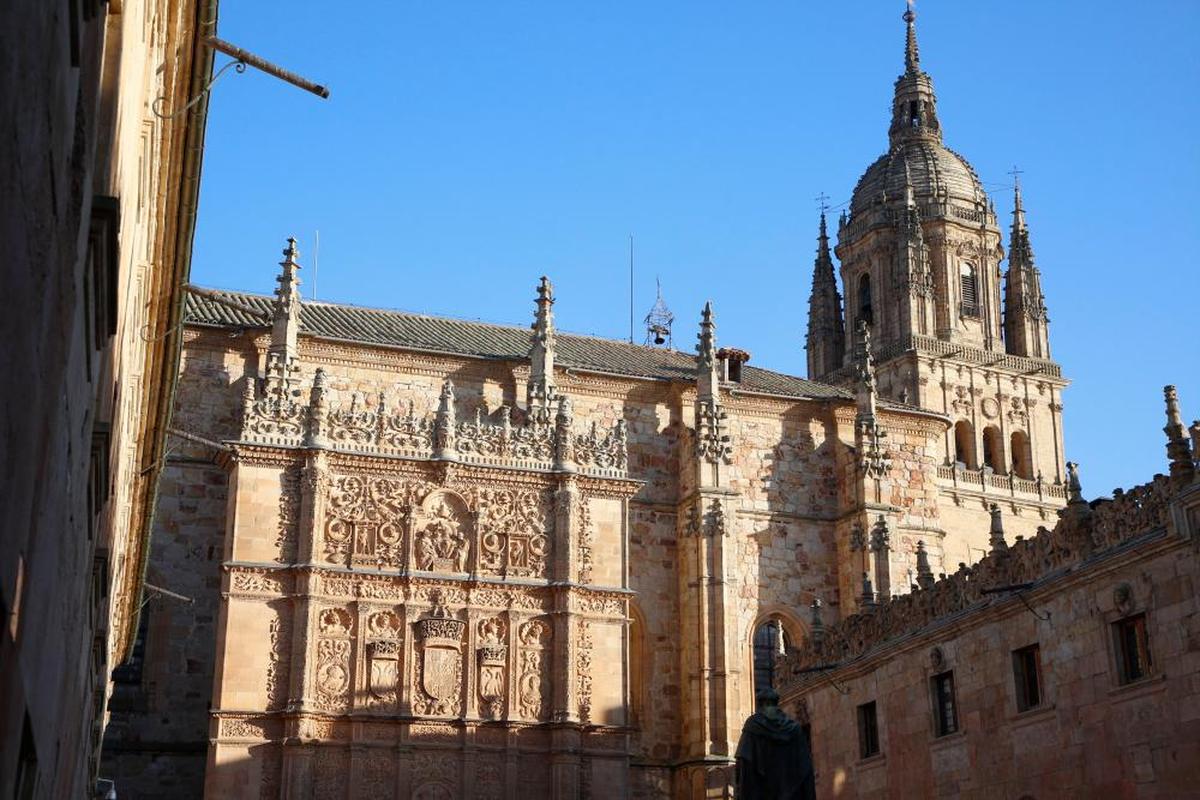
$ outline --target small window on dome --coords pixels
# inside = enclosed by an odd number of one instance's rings
[[[962,317],[979,317],[980,313],[976,270],[974,266],[964,262],[960,268],[961,300]]]
[[[859,319],[865,322],[869,325],[873,325],[873,312],[871,287],[869,275],[864,275],[860,278],[859,289]]]

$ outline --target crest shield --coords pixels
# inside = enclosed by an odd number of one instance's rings
[[[427,643],[423,650],[422,686],[428,695],[436,700],[443,701],[452,698],[457,689],[459,671],[460,653],[456,647],[438,646]]]

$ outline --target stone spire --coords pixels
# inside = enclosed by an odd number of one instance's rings
[[[931,302],[933,295],[933,279],[929,264],[929,252],[925,242],[920,212],[916,199],[911,173],[905,160],[905,182],[903,204],[897,215],[897,265],[899,272],[898,286],[905,287],[906,291],[897,298],[902,321],[902,330],[927,336],[930,332]]]
[[[885,444],[886,432],[877,424],[877,392],[874,363],[871,348],[871,338],[869,329],[865,321],[860,319],[855,334],[853,360],[855,371],[857,410],[855,432],[855,446],[858,453],[860,465],[868,477],[881,478],[891,466],[887,457]]]
[[[707,301],[703,309],[696,350],[698,354],[697,365],[697,391],[699,399],[717,398],[719,381],[718,377],[715,332],[716,328],[711,301]]]
[[[818,244],[814,266],[809,306],[808,328],[806,342],[808,377],[813,380],[818,380],[842,366],[845,354],[845,334],[842,318],[842,299],[838,290],[828,237],[825,212],[821,212],[819,227]]]
[[[434,458],[442,460],[458,460],[455,453],[456,421],[454,388],[451,379],[445,379],[439,398],[439,404],[435,418],[434,441]]]
[[[267,353],[266,384],[269,393],[289,397],[295,394],[299,378],[299,367],[297,363],[301,300],[298,273],[300,266],[297,260],[299,254],[294,237],[289,237],[283,252],[284,260],[278,263],[281,269],[272,310],[272,325],[271,342]]]
[[[994,503],[989,507],[990,521],[990,534],[989,539],[992,556],[1009,549],[1005,539],[1001,511],[1000,506]]]
[[[531,369],[527,385],[527,412],[534,423],[547,424],[551,422],[556,403],[556,387],[554,379],[554,368],[556,340],[552,307],[554,303],[552,283],[543,275],[537,290],[535,320],[532,326],[531,344],[529,356]]]
[[[1168,384],[1164,389],[1164,396],[1166,407],[1167,423],[1163,430],[1167,437],[1167,452],[1170,463],[1170,474],[1173,479],[1189,482],[1195,475],[1195,467],[1193,463],[1191,448],[1188,441],[1188,433],[1185,429],[1180,411],[1176,387]]]
[[[701,485],[720,485],[724,472],[722,467],[732,462],[732,448],[727,431],[727,415],[721,406],[717,365],[715,326],[711,302],[706,302],[702,315],[697,348],[696,449],[702,476]]]
[[[906,26],[905,72],[896,80],[892,122],[889,131],[890,144],[894,148],[907,141],[918,139],[928,139],[940,142],[942,137],[940,126],[936,113],[936,100],[930,76],[920,68],[915,21],[916,17],[911,1],[903,16]]]
[[[1035,358],[1050,358],[1048,335],[1048,318],[1040,283],[1040,273],[1035,264],[1018,178],[1014,188],[1014,208],[1009,250],[1009,268],[1005,278],[1005,301],[1004,320],[1006,349],[1010,354]]]

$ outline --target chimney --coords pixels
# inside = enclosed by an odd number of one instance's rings
[[[720,348],[717,353],[719,377],[722,381],[738,383],[742,382],[742,366],[751,359],[750,352],[735,348]]]

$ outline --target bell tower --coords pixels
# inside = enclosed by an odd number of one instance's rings
[[[818,249],[806,346],[810,378],[849,387],[856,385],[852,354],[844,343],[849,332],[864,328],[873,344],[879,399],[913,405],[951,418],[938,473],[940,486],[954,497],[952,506],[981,509],[982,531],[987,529],[986,512],[992,496],[1004,496],[1030,522],[1048,519],[1065,501],[1061,390],[1068,384],[1050,354],[1040,274],[1034,264],[1019,188],[1011,235],[1011,255],[1007,277],[1002,270],[1005,253],[994,207],[973,167],[946,144],[932,77],[922,68],[912,3],[905,13],[904,72],[895,80],[887,151],[868,167],[855,187],[849,209],[839,219],[835,252],[840,265],[841,291],[827,278],[832,266]],[[841,300],[841,325],[828,322]]]

